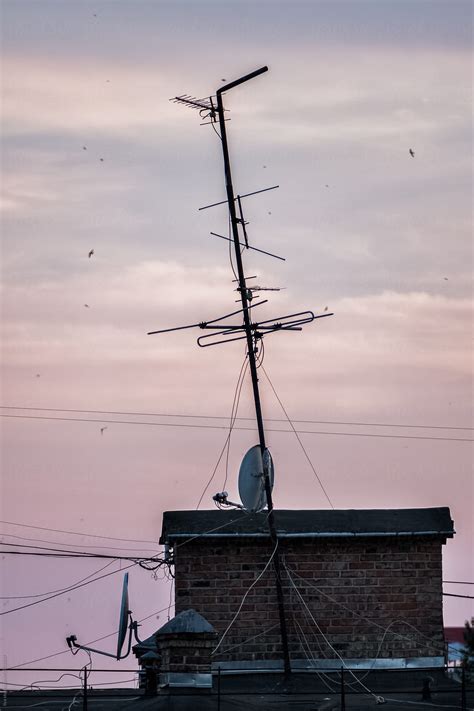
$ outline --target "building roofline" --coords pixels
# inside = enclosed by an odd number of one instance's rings
[[[401,537],[422,536],[426,537],[451,538],[455,532],[448,507],[417,509],[372,509],[324,510],[275,510],[275,519],[277,535],[279,539],[349,538]],[[268,511],[253,513],[232,510],[228,511],[210,511],[172,511],[164,512],[162,533],[160,539],[160,544],[171,544],[175,541],[195,538],[217,540],[242,538],[261,539],[269,539],[267,524]]]

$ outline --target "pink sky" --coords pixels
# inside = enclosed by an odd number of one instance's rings
[[[267,318],[310,308],[318,313],[328,306],[336,315],[307,326],[301,334],[277,334],[266,340],[265,367],[291,418],[316,422],[297,425],[305,446],[335,508],[450,507],[457,534],[444,549],[444,580],[474,581],[472,446],[472,433],[472,183],[470,2],[228,2],[38,2],[3,0],[2,103],[2,414],[92,419],[96,422],[2,417],[2,521],[132,540],[158,541],[164,509],[194,509],[225,442],[227,421],[204,418],[229,415],[243,352],[241,343],[199,350],[192,331],[148,337],[146,331],[210,319],[236,308],[227,247],[208,233],[227,231],[225,207],[198,213],[198,207],[225,198],[220,143],[210,127],[199,127],[199,115],[167,101],[176,94],[210,95],[221,85],[267,63],[271,71],[227,96],[235,188],[240,194],[279,183],[280,189],[246,201],[251,244],[287,257],[284,263],[248,252],[244,267],[264,285],[286,287],[261,308]],[[62,651],[67,633],[88,641],[115,630],[121,573],[72,593],[3,617],[2,639],[9,666]],[[276,467],[274,502],[278,508],[327,508],[326,500],[293,434],[273,432],[284,423],[268,423],[268,441]],[[35,595],[78,581],[107,563],[4,556],[2,596]],[[132,609],[139,619],[169,606],[169,583],[133,568],[130,581]],[[137,545],[30,529],[2,523],[3,542],[32,543],[5,534],[64,544],[132,547]],[[226,488],[236,500],[240,458],[257,440],[256,432],[239,430],[233,434]],[[474,614],[473,601],[445,598],[445,624],[460,625]],[[264,416],[278,419],[284,417],[266,381],[261,381]],[[26,407],[109,411],[136,415],[105,415],[21,410]],[[226,475],[221,464],[201,506],[209,508]],[[241,417],[253,417],[249,381],[245,381],[239,412]],[[166,610],[146,622],[139,632],[146,637],[167,620]],[[85,660],[65,654],[40,664],[81,666]],[[472,595],[472,587],[448,585],[445,591]],[[3,612],[29,600],[2,599]],[[12,673],[8,680],[20,683],[40,678]],[[184,424],[220,425],[224,429],[171,427]],[[111,652],[116,644],[113,637],[101,643]],[[386,427],[342,423],[382,423]]]

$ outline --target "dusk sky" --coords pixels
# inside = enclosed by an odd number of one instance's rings
[[[443,549],[444,581],[474,581],[472,443],[473,421],[472,354],[472,2],[460,0],[284,1],[0,0],[2,31],[2,416],[2,543],[62,547],[126,555],[157,552],[163,510],[196,508],[225,442],[234,393],[244,354],[243,342],[202,349],[195,344],[199,329],[147,337],[147,331],[210,320],[238,308],[227,244],[208,233],[228,234],[226,205],[199,212],[198,207],[225,199],[221,145],[211,126],[200,126],[200,114],[168,100],[179,94],[208,97],[222,85],[266,64],[270,71],[225,95],[236,194],[279,184],[280,188],[245,200],[250,245],[287,257],[285,263],[247,250],[244,269],[262,286],[283,288],[266,294],[261,319],[306,310],[336,314],[306,326],[301,333],[278,333],[265,339],[265,368],[335,508],[379,508],[449,506],[457,534]],[[65,652],[65,637],[73,632],[84,643],[116,631],[122,574],[118,574],[2,618],[2,640],[9,667],[55,655],[39,665],[83,667],[88,657]],[[64,588],[101,569],[107,562],[3,555],[1,612],[41,598],[17,599]],[[288,423],[267,421],[267,437],[275,465],[274,507],[324,509],[330,505]],[[130,572],[130,597],[135,618],[146,618],[139,635],[148,637],[169,618],[170,583],[134,566]],[[259,440],[252,419],[241,419],[232,435],[226,486],[230,500],[238,500],[237,477],[242,455]],[[474,601],[445,597],[445,625],[461,625],[474,614]],[[286,419],[264,374],[260,383],[265,419]],[[212,495],[224,487],[226,462],[222,460],[199,508],[213,508]],[[242,388],[238,417],[254,417],[249,377]],[[42,677],[10,672],[8,682],[22,684]],[[446,584],[444,592],[472,595],[472,586]],[[114,636],[96,646],[114,652]],[[125,670],[136,666],[131,658],[121,663]],[[103,573],[121,569],[116,561]]]

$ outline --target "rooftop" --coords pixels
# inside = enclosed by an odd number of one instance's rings
[[[223,676],[221,681],[220,708],[235,711],[251,711],[258,708],[273,711],[294,708],[300,711],[337,711],[340,707],[339,674],[325,675],[325,685],[313,674],[293,674],[289,681],[285,681],[283,676],[274,674]],[[365,689],[352,678],[347,678],[346,703],[347,711],[366,711],[377,706],[376,697],[382,697],[385,702],[383,708],[389,711],[408,709],[419,710],[432,708],[461,709],[461,686],[459,682],[448,678],[441,670],[429,672],[372,672],[361,676]],[[88,695],[88,711],[124,711],[136,709],[143,711],[215,711],[219,708],[216,677],[212,693],[205,694],[195,689],[174,690],[172,694],[160,693],[157,697],[145,698],[142,691],[136,689],[100,691],[90,691]],[[77,689],[69,692],[47,692],[41,691],[8,693],[8,708],[29,708],[33,705],[45,709],[65,709],[77,693]],[[423,679],[431,676],[431,701],[422,701]],[[466,711],[472,711],[474,702],[474,689],[470,684],[466,691]],[[76,699],[76,708],[81,708],[83,699],[79,695]]]
[[[307,510],[275,510],[274,515],[278,537],[325,537],[422,536],[453,537],[454,533],[453,523],[448,506],[435,508],[393,509]],[[268,512],[251,513],[235,510],[223,511],[219,510],[193,511],[164,511],[162,532],[160,540],[161,544],[172,543],[183,538],[221,539],[239,537],[265,538],[269,536],[268,527]]]

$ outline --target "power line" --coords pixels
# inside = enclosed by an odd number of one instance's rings
[[[106,423],[111,424],[134,425],[161,427],[180,427],[198,429],[211,429],[228,430],[228,425],[208,425],[148,422],[124,420],[116,420],[85,418],[59,417],[28,415],[13,415],[0,413],[1,417],[9,418],[72,422],[92,422],[100,424]],[[306,430],[291,430],[266,428],[268,432],[289,433],[297,432],[299,434],[326,435],[374,438],[408,439],[415,440],[448,441],[469,442],[473,442],[474,440],[470,438],[452,437],[441,437],[406,435],[381,434],[371,433]],[[233,430],[248,431],[255,431],[257,427],[234,427]]]
[[[447,596],[459,598],[470,599],[474,599],[474,596],[448,593],[443,592],[442,594],[443,596]]]
[[[51,591],[49,591],[39,594],[27,595],[23,595],[1,596],[0,600],[27,599],[31,599],[41,597],[59,592],[66,591],[83,582],[89,578],[101,572],[112,565],[116,561],[112,560],[104,566],[86,576],[80,580],[66,587],[65,587]]]
[[[262,369],[274,394],[284,413],[288,422],[292,429],[313,472],[324,494],[332,509],[335,508],[323,484],[321,479],[314,466],[293,424],[280,398],[277,393],[275,387],[262,364]]]
[[[453,584],[470,585],[474,585],[474,582],[452,581],[443,581],[444,584]]]
[[[10,668],[9,671],[19,669],[28,665],[43,661],[70,652],[69,648],[32,660],[27,661]],[[88,646],[118,634],[118,630],[112,632],[90,641],[85,644]],[[158,615],[163,612],[167,611],[169,607],[166,607],[154,612],[147,616],[136,621],[140,623]],[[25,669],[25,671],[29,671],[29,669]]]
[[[211,419],[228,419],[228,416],[205,415],[197,415],[178,413],[156,413],[125,411],[108,411],[89,409],[90,410],[67,408],[54,408],[11,406],[0,406],[0,409],[54,412],[64,412],[90,414],[99,414],[127,416],[167,417],[172,418]],[[294,419],[293,422],[300,424],[329,424],[359,426],[390,427],[403,428],[426,429],[436,429],[459,430],[473,431],[474,427],[463,427],[432,425],[422,425],[399,423],[363,422],[347,421]],[[267,422],[286,422],[285,418],[265,418]],[[253,421],[253,417],[237,417],[234,419],[245,421]]]
[[[4,616],[12,613],[18,611],[40,604],[49,600],[73,591],[97,581],[128,569],[138,564],[133,562],[132,564],[121,569],[116,570],[75,586],[75,587],[53,594],[45,598],[5,611],[1,612],[0,616]]]
[[[7,533],[0,532],[0,538],[5,537],[18,539],[26,541],[30,541],[47,543],[64,546],[71,546],[85,548],[99,548],[117,551],[132,551],[151,552],[155,552],[154,549],[115,547],[98,544],[92,545],[87,545],[80,543],[76,544],[72,543],[66,543],[38,538],[30,538]],[[14,542],[10,545],[16,545]],[[4,543],[9,544],[8,541]]]
[[[50,547],[14,543],[4,542],[0,541],[0,546],[9,546],[19,548],[25,548],[46,551],[53,553],[65,554],[69,557],[98,558],[120,560],[130,560],[135,561],[139,559],[142,560],[154,560],[156,557],[136,556],[121,556],[91,552],[86,552],[80,551],[59,549]]]
[[[46,531],[51,532],[63,533],[72,535],[95,538],[100,538],[109,540],[139,543],[148,543],[156,545],[156,541],[120,538],[97,534],[92,534],[67,530],[44,527],[29,524],[0,520],[0,524],[11,525],[20,527]]]

